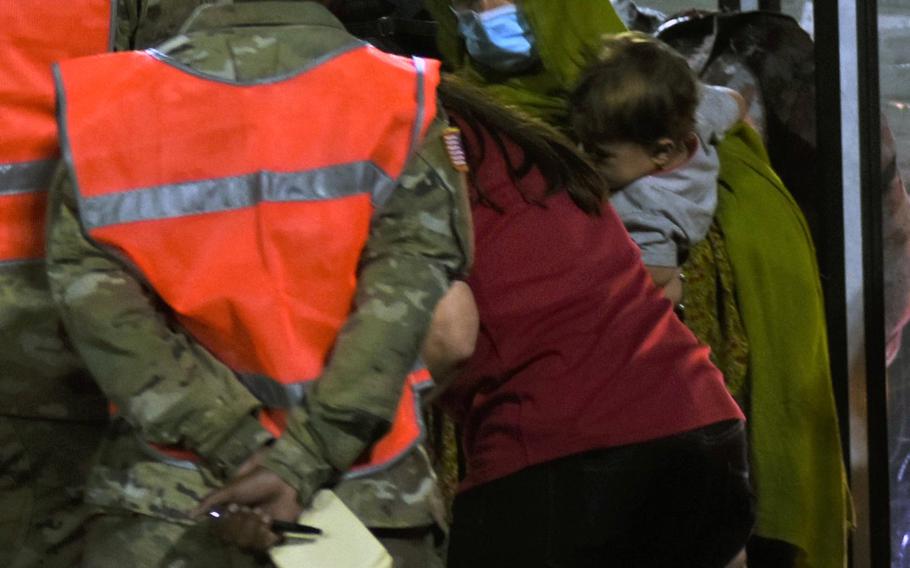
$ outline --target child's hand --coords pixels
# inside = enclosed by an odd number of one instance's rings
[[[749,114],[749,110],[750,104],[740,92],[730,88],[724,87],[718,87],[723,89],[732,99],[736,101],[739,111],[737,122],[742,121],[744,122],[753,128],[756,128],[756,125]]]
[[[675,305],[682,302],[683,292],[682,279],[680,275],[681,267],[651,266],[646,267],[656,285],[663,289],[664,295]]]

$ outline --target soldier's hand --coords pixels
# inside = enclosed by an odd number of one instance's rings
[[[221,510],[220,516],[214,525],[214,532],[224,541],[246,550],[263,551],[278,543],[282,540],[282,536],[273,533],[271,529],[271,518],[260,509],[241,506],[233,503]]]
[[[269,448],[264,446],[252,454],[242,463],[238,466],[236,470],[232,473],[232,477],[235,479],[245,476],[253,471],[260,466],[265,455]]]
[[[273,472],[261,466],[257,466],[246,474],[234,478],[223,487],[206,496],[193,511],[192,515],[197,518],[216,508],[229,511],[230,504],[248,507],[247,509],[237,508],[233,510],[234,521],[219,523],[218,533],[226,540],[247,548],[265,549],[279,541],[279,537],[270,531],[266,531],[271,537],[261,534],[262,519],[267,519],[266,528],[272,519],[292,522],[296,521],[302,511],[297,498],[296,490]]]

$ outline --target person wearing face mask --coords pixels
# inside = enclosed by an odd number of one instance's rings
[[[480,2],[479,4],[496,5],[491,8],[480,11],[463,7],[464,3],[456,3],[453,9],[458,20],[458,30],[464,38],[466,49],[471,58],[485,69],[507,75],[526,72],[540,62],[534,43],[534,38],[527,21],[514,2]]]
[[[567,2],[548,0],[529,0],[518,2],[503,0],[426,0],[425,7],[438,20],[438,46],[445,62],[465,81],[480,86],[500,103],[520,109],[524,113],[562,129],[568,127],[568,114],[566,100],[581,72],[580,62],[596,48],[602,34],[625,32],[625,26],[609,2],[598,0],[574,0]]]

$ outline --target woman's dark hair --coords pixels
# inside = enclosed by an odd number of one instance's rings
[[[506,162],[509,176],[526,201],[544,206],[540,196],[530,196],[522,190],[521,181],[535,167],[540,171],[547,183],[546,197],[564,190],[581,210],[591,215],[600,215],[606,184],[570,140],[554,128],[515,109],[495,102],[488,93],[451,75],[444,75],[438,90],[440,101],[444,108],[472,131],[472,139],[477,141],[477,145],[465,144],[465,152],[470,170],[468,175],[474,190],[473,198],[481,204],[499,210],[499,206],[489,198],[475,175],[487,152],[481,131],[486,130]],[[515,164],[506,148],[504,138],[513,142],[523,150],[521,164]]]
[[[629,32],[603,38],[600,50],[583,74],[570,98],[570,115],[575,134],[585,147],[612,142],[632,142],[648,148],[660,139],[665,137],[679,143],[693,130],[698,96],[696,79],[685,59],[661,41],[640,32]]]

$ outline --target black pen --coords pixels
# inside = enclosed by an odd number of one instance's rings
[[[271,532],[286,534],[313,535],[313,536],[320,535],[324,532],[316,527],[292,522],[277,520],[273,520],[270,525]],[[217,509],[212,509],[206,514],[215,519],[220,519],[223,513]]]

